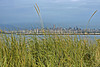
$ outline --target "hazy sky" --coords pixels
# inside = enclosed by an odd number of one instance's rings
[[[21,22],[21,24],[25,23],[23,24],[36,24],[40,23],[39,17],[38,16],[36,12],[34,6],[36,2],[40,8],[41,13],[44,23],[45,24],[49,24],[47,25],[52,24],[50,25],[55,24],[56,24],[64,26],[71,25],[69,26],[75,25],[73,26],[81,25],[79,26],[83,25],[83,26],[87,24],[90,17],[93,13],[95,10],[99,10],[98,11],[92,19],[90,23],[90,25],[99,25],[100,27],[100,0],[0,0],[0,24],[4,23],[7,24],[17,24],[15,23],[20,24]]]

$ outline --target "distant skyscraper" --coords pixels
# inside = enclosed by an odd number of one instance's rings
[[[53,26],[53,29],[55,29],[55,23]]]
[[[36,32],[38,35],[38,28],[37,26]]]

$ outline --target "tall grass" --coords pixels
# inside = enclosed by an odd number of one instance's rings
[[[98,10],[96,10],[92,15],[89,20],[88,23],[89,23],[91,19],[95,14]]]
[[[45,36],[41,37],[37,36],[31,36],[30,38],[26,38],[29,36],[26,37],[21,35],[14,36],[16,35],[3,35],[1,36],[0,37],[0,67],[99,67],[100,65],[100,40],[96,40],[94,44],[92,41],[92,40],[85,38],[86,39],[79,37],[79,38],[76,36],[73,37],[69,36],[56,36],[58,35],[50,36]]]
[[[36,2],[34,6],[34,7],[40,19],[41,25],[41,29],[44,29],[44,26],[42,18],[39,7],[38,6]],[[35,5],[36,5],[36,6],[35,7]]]
[[[89,19],[88,22],[86,29],[87,29],[88,26],[90,21],[94,15],[95,15],[98,10],[96,10]]]

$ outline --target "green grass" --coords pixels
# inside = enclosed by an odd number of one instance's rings
[[[2,35],[4,34],[0,35],[0,67],[100,67],[100,41],[99,39],[94,42],[90,39],[84,38],[79,37],[79,38],[76,36],[73,37],[69,36],[56,36],[58,35],[50,36],[39,37],[37,36],[32,36],[28,39],[27,37],[21,35],[17,36],[11,35]]]

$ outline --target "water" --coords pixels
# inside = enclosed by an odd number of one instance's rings
[[[99,39],[100,39],[100,35],[69,35],[71,37],[73,37],[72,39],[74,40],[74,36],[75,38],[77,36],[77,37],[79,41],[81,36],[81,40],[82,39],[88,40],[88,43],[97,44],[96,40]],[[31,40],[35,39],[33,38],[36,37],[40,39],[43,39],[44,37],[44,35],[20,35],[22,36],[18,35],[12,35],[14,36],[18,39],[15,39],[19,41],[20,37],[21,37],[22,40],[24,36],[27,42],[27,39]],[[2,36],[4,36],[4,39],[5,39],[5,34],[1,35],[0,33],[0,40],[2,40],[3,39]],[[11,40],[11,34],[6,34],[6,36],[10,38]],[[60,35],[58,36],[63,36],[64,37],[69,36],[67,35]],[[45,35],[48,37],[50,35]],[[50,36],[52,36],[51,34]],[[5,40],[5,41],[6,41],[7,40]]]
[[[80,36],[81,38],[89,38],[89,39],[100,39],[100,35],[69,35],[69,36],[74,37],[77,36],[79,38]],[[44,35],[21,35],[21,37],[25,37],[29,39],[33,37],[36,36],[36,37],[41,37],[41,38],[44,37]],[[20,37],[20,35],[16,35],[15,33],[13,36],[15,36],[15,37]],[[11,36],[11,34],[6,34],[7,37],[10,37]],[[68,35],[61,35],[61,36],[64,36],[65,37],[65,36],[68,36]],[[3,34],[3,37],[5,34]],[[46,36],[49,36],[49,35],[46,35]],[[2,35],[0,35],[1,37]],[[51,35],[52,36],[52,35]],[[60,35],[59,36],[60,36]]]

